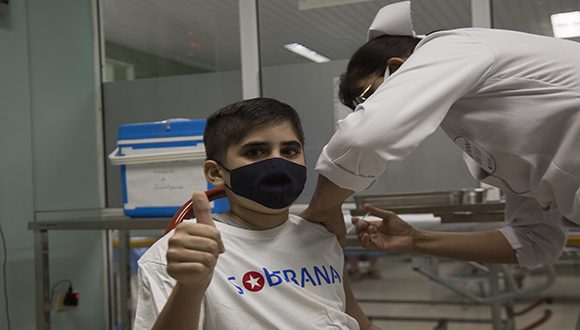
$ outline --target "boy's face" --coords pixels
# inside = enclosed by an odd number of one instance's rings
[[[282,158],[301,165],[305,165],[305,161],[303,147],[289,122],[283,122],[283,123],[262,128],[252,131],[236,144],[229,146],[226,155],[224,166],[231,170],[260,161],[272,158]],[[269,209],[253,201],[243,197],[232,194],[229,197],[231,203],[235,203],[250,209],[260,212],[267,213],[279,212],[282,210],[277,210]],[[228,172],[221,170],[222,176],[228,186],[231,186],[230,176]]]

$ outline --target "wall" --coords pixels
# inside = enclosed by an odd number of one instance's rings
[[[9,16],[0,16],[0,151],[2,155],[0,163],[0,220],[7,246],[6,252],[8,256],[7,271],[9,306],[12,329],[30,329],[35,319],[25,312],[34,302],[34,292],[32,291],[34,280],[32,257],[32,236],[26,228],[26,222],[32,220],[34,203],[33,191],[32,143],[32,127],[29,95],[28,59],[26,15],[26,4],[22,2],[11,2]],[[7,329],[7,322],[5,300],[0,299],[0,328]],[[16,299],[21,295],[30,298]],[[4,295],[3,286],[0,290]]]
[[[11,329],[31,329],[35,327],[33,249],[32,232],[27,230],[27,223],[34,220],[35,211],[45,211],[100,208],[103,204],[99,174],[100,150],[97,131],[96,91],[94,34],[92,16],[93,4],[91,0],[59,0],[53,1],[30,0],[26,1],[11,1],[9,16],[0,18],[0,148],[2,159],[0,163],[0,219],[6,241],[8,258],[6,267]],[[104,329],[106,323],[104,316],[102,234],[97,232],[61,232],[50,235],[50,249],[51,285],[64,278],[72,280],[81,297],[81,305],[73,311],[52,314],[54,329]],[[7,329],[4,298],[0,302],[0,328]]]

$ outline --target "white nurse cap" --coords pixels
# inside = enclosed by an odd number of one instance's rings
[[[385,34],[396,36],[409,36],[416,37],[416,33],[413,29],[411,18],[410,1],[404,1],[388,5],[380,9],[374,19],[368,31],[368,40],[370,40]]]

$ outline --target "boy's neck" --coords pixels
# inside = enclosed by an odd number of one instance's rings
[[[265,230],[274,228],[284,223],[288,220],[289,210],[287,209],[278,213],[272,214],[259,212],[239,205],[233,204],[226,215],[238,222],[245,225],[252,230]]]

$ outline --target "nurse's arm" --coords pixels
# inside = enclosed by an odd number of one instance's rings
[[[475,232],[435,232],[418,230],[404,221],[394,213],[376,208],[369,204],[364,204],[364,210],[372,215],[384,219],[378,222],[369,222],[353,218],[353,222],[356,226],[359,240],[365,248],[387,251],[420,253],[452,258],[461,260],[488,263],[517,263],[515,251],[502,233],[496,230],[491,230]]]
[[[498,230],[486,230],[488,231],[468,232],[437,232],[419,231],[415,238],[413,252],[415,252],[451,258],[461,260],[485,263],[518,263],[515,252],[504,236]]]
[[[350,114],[338,122],[338,129],[323,149],[316,164],[316,171],[340,187],[357,192],[367,190],[385,170],[388,163],[405,159],[425,140],[433,134],[447,116],[450,107],[463,97],[478,91],[482,84],[494,71],[495,53],[488,45],[460,32],[435,34],[429,42],[424,43],[401,67],[396,73],[384,81],[376,91]],[[335,196],[323,196],[331,199]]]
[[[340,187],[322,175],[319,175],[316,188],[308,207],[299,215],[308,221],[323,223],[327,229],[336,235],[342,246],[345,246],[346,240],[346,233],[344,221],[342,213],[342,204],[348,197],[354,193],[352,190],[345,189]]]
[[[303,214],[310,216],[309,220],[320,222],[325,222],[328,215],[327,212],[340,208],[343,203],[348,197],[354,193],[354,191],[340,187],[322,175],[319,174],[316,188],[308,207]]]

